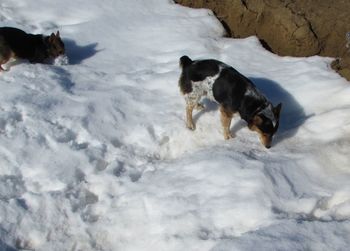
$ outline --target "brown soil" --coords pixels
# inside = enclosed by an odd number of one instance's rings
[[[280,55],[299,56],[310,56],[314,55],[329,56],[337,58],[332,64],[332,67],[344,77],[350,80],[350,39],[348,49],[346,35],[350,30],[350,0],[309,0],[305,1],[293,0],[178,0],[177,3],[187,6],[197,8],[208,8],[212,10],[222,22],[232,37],[239,38],[255,35],[260,39],[265,47],[275,53]]]

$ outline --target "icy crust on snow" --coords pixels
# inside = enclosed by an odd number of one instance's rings
[[[11,70],[0,75],[0,231],[0,250],[216,250],[321,250],[347,250],[350,239],[350,171],[349,167],[350,133],[350,86],[329,68],[330,59],[318,57],[302,58],[279,57],[264,50],[255,37],[239,40],[222,38],[223,28],[210,11],[185,8],[166,0],[46,1],[3,0],[0,4],[0,26],[17,26],[29,32],[49,34],[59,29],[65,43],[68,61],[61,57],[52,65],[29,64],[24,61],[10,64]],[[179,75],[178,58],[186,54],[193,58],[215,58],[231,65],[251,79],[274,104],[283,103],[280,127],[271,150],[265,150],[254,133],[236,116],[231,129],[236,132],[236,138],[229,141],[223,141],[217,104],[203,100],[207,110],[195,113],[196,132],[187,130],[184,121],[185,105],[177,84]]]

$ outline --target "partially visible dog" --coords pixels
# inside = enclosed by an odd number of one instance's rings
[[[10,27],[0,27],[0,71],[3,71],[2,65],[8,62],[12,58],[16,58],[27,59],[31,63],[46,63],[50,60],[52,60],[65,53],[64,43],[62,41],[58,30],[56,34],[52,33],[50,36],[46,36],[39,34],[29,34],[19,29]]]
[[[275,107],[259,92],[251,81],[232,67],[222,62],[212,59],[192,61],[187,55],[180,58],[180,64],[182,71],[179,81],[180,89],[185,98],[186,104],[186,124],[189,129],[194,130],[195,126],[193,121],[192,114],[194,108],[202,109],[203,107],[199,102],[202,97],[205,96],[212,100],[216,101],[220,105],[221,121],[223,129],[224,138],[227,139],[234,137],[230,130],[231,121],[234,113],[238,112],[241,118],[247,122],[249,128],[259,134],[261,143],[267,148],[271,148],[272,139],[279,126],[279,120],[282,104],[280,103]]]

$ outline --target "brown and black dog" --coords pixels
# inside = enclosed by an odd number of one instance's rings
[[[49,59],[50,61],[65,53],[64,43],[62,41],[58,30],[56,34],[53,33],[49,36],[45,36],[41,34],[29,34],[19,29],[11,27],[0,27],[0,71],[3,71],[2,65],[8,62],[12,58],[16,58],[27,59],[31,63],[47,63]]]
[[[212,59],[192,61],[187,55],[180,58],[180,64],[182,71],[179,81],[180,89],[185,98],[186,104],[186,124],[189,129],[194,130],[195,126],[192,117],[193,108],[204,108],[198,101],[204,96],[220,104],[221,120],[223,128],[224,138],[227,139],[234,137],[230,131],[230,125],[234,113],[238,112],[241,118],[247,122],[249,129],[258,132],[262,144],[267,148],[271,148],[272,139],[279,126],[279,120],[282,104],[280,103],[275,107],[259,92],[251,81],[232,67],[222,62]]]

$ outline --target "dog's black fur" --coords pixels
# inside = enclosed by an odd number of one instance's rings
[[[29,34],[19,29],[11,27],[1,27],[0,30],[0,71],[4,70],[1,65],[6,63],[10,58],[17,58],[26,59],[33,63],[44,63],[48,60],[53,59],[65,53],[64,43],[62,41],[58,31],[55,35],[53,32],[50,36],[44,36],[40,34]]]
[[[195,128],[192,118],[192,109],[200,105],[198,103],[202,96],[207,96],[212,91],[211,97],[220,104],[221,118],[222,124],[224,128],[224,135],[225,139],[233,137],[229,130],[230,125],[233,114],[238,112],[241,118],[247,122],[250,129],[258,132],[262,143],[268,148],[271,146],[272,138],[278,128],[280,112],[282,104],[281,103],[275,107],[260,93],[252,82],[232,67],[214,59],[200,60],[193,61],[187,56],[180,57],[180,64],[182,71],[179,82],[180,89],[186,100],[187,126],[191,129]]]

